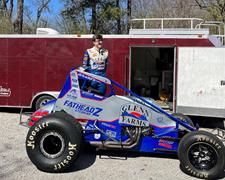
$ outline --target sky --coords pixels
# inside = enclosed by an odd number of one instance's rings
[[[49,6],[50,10],[50,14],[49,12],[43,12],[41,16],[41,18],[47,19],[49,23],[48,22],[48,27],[50,28],[57,29],[56,26],[57,22],[56,18],[60,13],[64,6],[63,1],[61,0],[51,0]],[[35,22],[37,13],[37,5],[38,7],[37,1],[40,1],[38,0],[24,0],[24,6],[27,8],[32,12],[31,17],[33,22]],[[17,1],[14,1],[15,5],[14,6],[14,15],[16,15],[17,7]],[[24,18],[26,21],[26,14],[24,11]]]
[[[50,13],[48,12],[43,12],[41,17],[48,20],[49,24],[49,26],[48,27],[55,29],[55,25],[57,24],[57,17],[60,13],[64,6],[63,0],[51,0],[49,5],[50,9]],[[37,1],[42,1],[40,0],[24,0],[24,4],[25,8],[29,9],[32,12],[31,17],[33,22],[35,22],[36,18],[37,8]],[[13,15],[16,16],[17,6],[17,0],[14,0],[14,6]],[[91,11],[88,11],[86,15],[87,22],[88,21],[89,21],[91,17]],[[127,5],[124,3],[121,4],[122,8],[123,7]],[[24,11],[24,20],[26,20],[26,14]],[[52,27],[51,26],[52,24]]]
[[[50,14],[48,13],[43,13],[44,16],[53,16],[58,15],[63,7],[63,5],[62,0],[51,0],[49,5],[51,13]],[[36,16],[36,12],[37,6],[35,3],[35,0],[25,0],[24,2],[25,6],[27,6],[31,8],[32,12],[34,12],[33,14],[34,18]]]

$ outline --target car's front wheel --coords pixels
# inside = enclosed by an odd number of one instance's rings
[[[81,127],[79,123],[71,116],[63,112],[57,112],[52,114],[51,114],[42,118],[31,127],[27,135],[26,142],[26,147],[27,153],[30,159],[37,168],[43,171],[50,172],[60,172],[66,170],[77,158],[79,154],[82,136]]]
[[[186,173],[190,175],[198,178],[207,179],[215,179],[219,177],[224,171],[225,165],[225,148],[221,140],[219,139],[214,135],[208,132],[204,131],[194,131],[196,132],[191,132],[186,135],[181,139],[178,150],[178,156],[180,161],[181,169]]]

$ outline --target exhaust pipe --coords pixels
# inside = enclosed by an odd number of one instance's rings
[[[102,149],[107,148],[119,149],[121,148],[126,149],[130,149],[138,145],[140,138],[141,134],[141,130],[140,128],[136,128],[134,139],[129,139],[124,142],[120,143],[120,142],[111,141],[103,142],[97,142],[93,141],[89,143],[94,146]]]

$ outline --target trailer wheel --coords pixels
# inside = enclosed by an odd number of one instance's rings
[[[221,140],[220,140],[214,135],[208,132],[204,131],[195,131],[189,133],[182,138],[179,145],[178,152],[178,158],[179,156],[181,170],[190,175],[198,178],[211,179],[215,179],[219,177],[224,171],[225,165],[225,148]]]
[[[76,160],[79,155],[81,145],[82,141],[82,136],[81,125],[71,116],[63,112],[56,112],[42,118],[31,127],[27,135],[26,142],[26,148],[28,156],[33,163],[39,169],[46,172],[61,172],[67,169]]]
[[[43,95],[39,97],[35,102],[35,110],[37,110],[44,106],[44,104],[53,99],[55,99],[55,98],[49,95]]]
[[[187,123],[193,127],[194,127],[194,124],[190,117],[187,116],[183,114],[179,113],[174,113],[171,115],[177,118],[182,121]]]

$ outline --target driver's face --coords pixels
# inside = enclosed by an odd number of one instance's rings
[[[93,43],[95,47],[100,48],[102,47],[102,43],[103,43],[102,39],[96,39]]]

